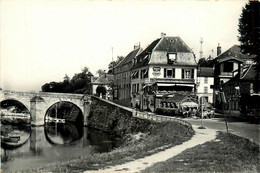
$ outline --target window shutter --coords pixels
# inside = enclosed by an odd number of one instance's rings
[[[166,78],[166,68],[164,68],[164,78]]]
[[[192,69],[191,78],[194,79],[194,69]]]
[[[184,79],[184,69],[182,69],[182,79]]]
[[[172,77],[175,78],[175,68],[173,68],[172,71]]]

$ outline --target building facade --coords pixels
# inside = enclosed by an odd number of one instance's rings
[[[133,59],[143,50],[139,47],[141,46],[134,46],[134,50],[129,53],[119,64],[115,66],[114,71],[114,83],[113,90],[114,100],[120,101],[120,103],[127,106],[132,106],[130,105],[131,101],[131,74],[130,69],[132,68],[133,64]]]
[[[221,108],[222,105],[219,102],[218,97],[217,95],[222,88],[223,84],[227,82],[231,79],[235,77],[236,75],[240,76],[243,72],[243,67],[247,64],[252,64],[252,57],[248,55],[244,54],[241,53],[241,48],[237,45],[235,45],[231,47],[231,48],[217,56],[215,60],[216,60],[214,68],[214,83],[213,102],[216,108]]]
[[[222,87],[226,97],[227,103],[224,107],[224,111],[225,109],[230,115],[235,114],[239,115],[241,114],[247,116],[251,116],[259,119],[260,115],[260,109],[259,111],[260,105],[260,99],[259,95],[254,95],[253,85],[254,85],[256,74],[256,69],[255,69],[253,64],[249,65],[244,65],[243,68],[242,73],[229,80],[228,82],[224,83]]]
[[[198,68],[197,83],[197,96],[200,97],[205,97],[208,103],[213,103],[213,94],[214,76],[214,71],[213,67],[200,67]]]
[[[165,107],[173,107],[174,102],[164,103],[165,99],[169,97],[174,97],[175,93],[182,93],[185,95],[189,95],[195,92],[196,88],[195,81],[197,77],[197,65],[194,54],[188,46],[184,42],[180,37],[174,37],[164,36],[154,41],[143,51],[135,58],[133,60],[133,66],[131,70],[131,103],[133,107],[139,108],[143,110],[155,111],[156,108]]]

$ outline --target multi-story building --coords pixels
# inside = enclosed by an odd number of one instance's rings
[[[253,96],[254,91],[253,90],[253,85],[255,81],[256,71],[253,65],[252,64],[250,65],[244,65],[242,71],[240,75],[238,74],[227,82],[222,85],[223,91],[225,94],[227,102],[224,106],[224,110],[225,110],[230,114],[237,114],[237,115],[241,113],[245,115],[251,114],[252,115],[257,115],[258,119],[259,118],[259,108],[260,103],[259,100],[259,96]]]
[[[219,93],[219,90],[222,90],[222,85],[227,82],[232,78],[236,76],[236,75],[240,76],[243,72],[243,66],[247,64],[252,64],[252,56],[246,55],[247,54],[242,54],[241,49],[238,45],[235,45],[231,47],[231,48],[224,52],[218,55],[215,60],[214,73],[214,87],[213,100],[215,107],[221,108],[222,105],[219,103],[217,94]]]
[[[120,101],[121,104],[128,106],[130,106],[131,102],[131,80],[130,69],[132,68],[133,64],[133,59],[143,50],[139,47],[141,46],[134,46],[134,50],[129,53],[124,59],[115,66],[114,71],[114,84],[113,88],[114,94],[114,100]]]
[[[197,65],[194,54],[190,48],[185,44],[183,40],[179,37],[162,36],[162,37],[154,41],[143,51],[135,58],[133,60],[134,67],[131,70],[131,92],[132,100],[131,102],[133,106],[144,110],[148,110],[155,111],[155,109],[164,106],[168,107],[172,107],[174,103],[174,97],[178,93],[184,93],[188,95],[194,92],[196,89],[195,79],[197,78]],[[173,97],[173,102],[163,103],[167,97]]]
[[[197,96],[200,97],[205,97],[208,103],[213,103],[213,90],[212,86],[214,85],[214,69],[211,67],[200,67],[198,68],[197,81]]]

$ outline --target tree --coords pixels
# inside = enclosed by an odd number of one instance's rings
[[[70,79],[66,74],[64,78],[63,77],[63,82],[53,82],[47,83],[42,86],[42,91],[45,92],[51,92],[70,93],[78,93],[83,94],[85,93],[90,94],[91,92],[91,76],[93,76],[92,74],[87,67],[84,67],[81,73],[77,73]]]
[[[100,69],[95,73],[99,75],[99,77],[106,73],[106,70]]]
[[[70,79],[68,75],[66,73],[63,79],[64,84],[65,83],[69,83],[70,81]]]
[[[82,73],[86,73],[85,74],[89,72],[89,71],[88,67],[84,67],[83,69],[82,67]]]
[[[100,85],[96,88],[96,92],[99,97],[100,94],[105,95],[107,91],[105,87],[104,86],[100,86]]]
[[[260,23],[259,18],[260,20],[259,12],[260,4],[258,0],[250,0],[245,6],[242,10],[242,12],[239,19],[239,27],[238,32],[239,30],[239,36],[238,38],[241,44],[241,49],[243,53],[247,53],[251,55],[255,54],[256,55],[254,58],[256,73],[254,88],[255,91],[258,92],[260,91],[260,56],[259,58],[260,46],[259,42],[260,36]]]
[[[117,60],[115,61],[110,62],[108,66],[108,70],[109,68],[108,73],[109,74],[113,74],[113,70],[115,66],[119,64],[124,58],[123,56],[117,56]]]
[[[116,64],[120,63],[124,58],[123,56],[117,56]]]
[[[256,54],[260,52],[259,47],[259,28],[260,24],[259,19],[259,12],[260,4],[258,0],[254,0],[249,1],[242,10],[242,12],[239,19],[239,27],[238,32],[239,30],[239,36],[238,38],[241,44],[241,48],[244,54],[245,53]]]
[[[214,65],[214,60],[209,59],[211,58],[205,59],[206,58],[201,58],[200,60],[199,58],[198,64],[202,67],[213,67]]]

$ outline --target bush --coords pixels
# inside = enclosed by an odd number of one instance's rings
[[[177,116],[179,114],[178,109],[174,108],[156,108],[155,113],[161,115],[173,116]]]

